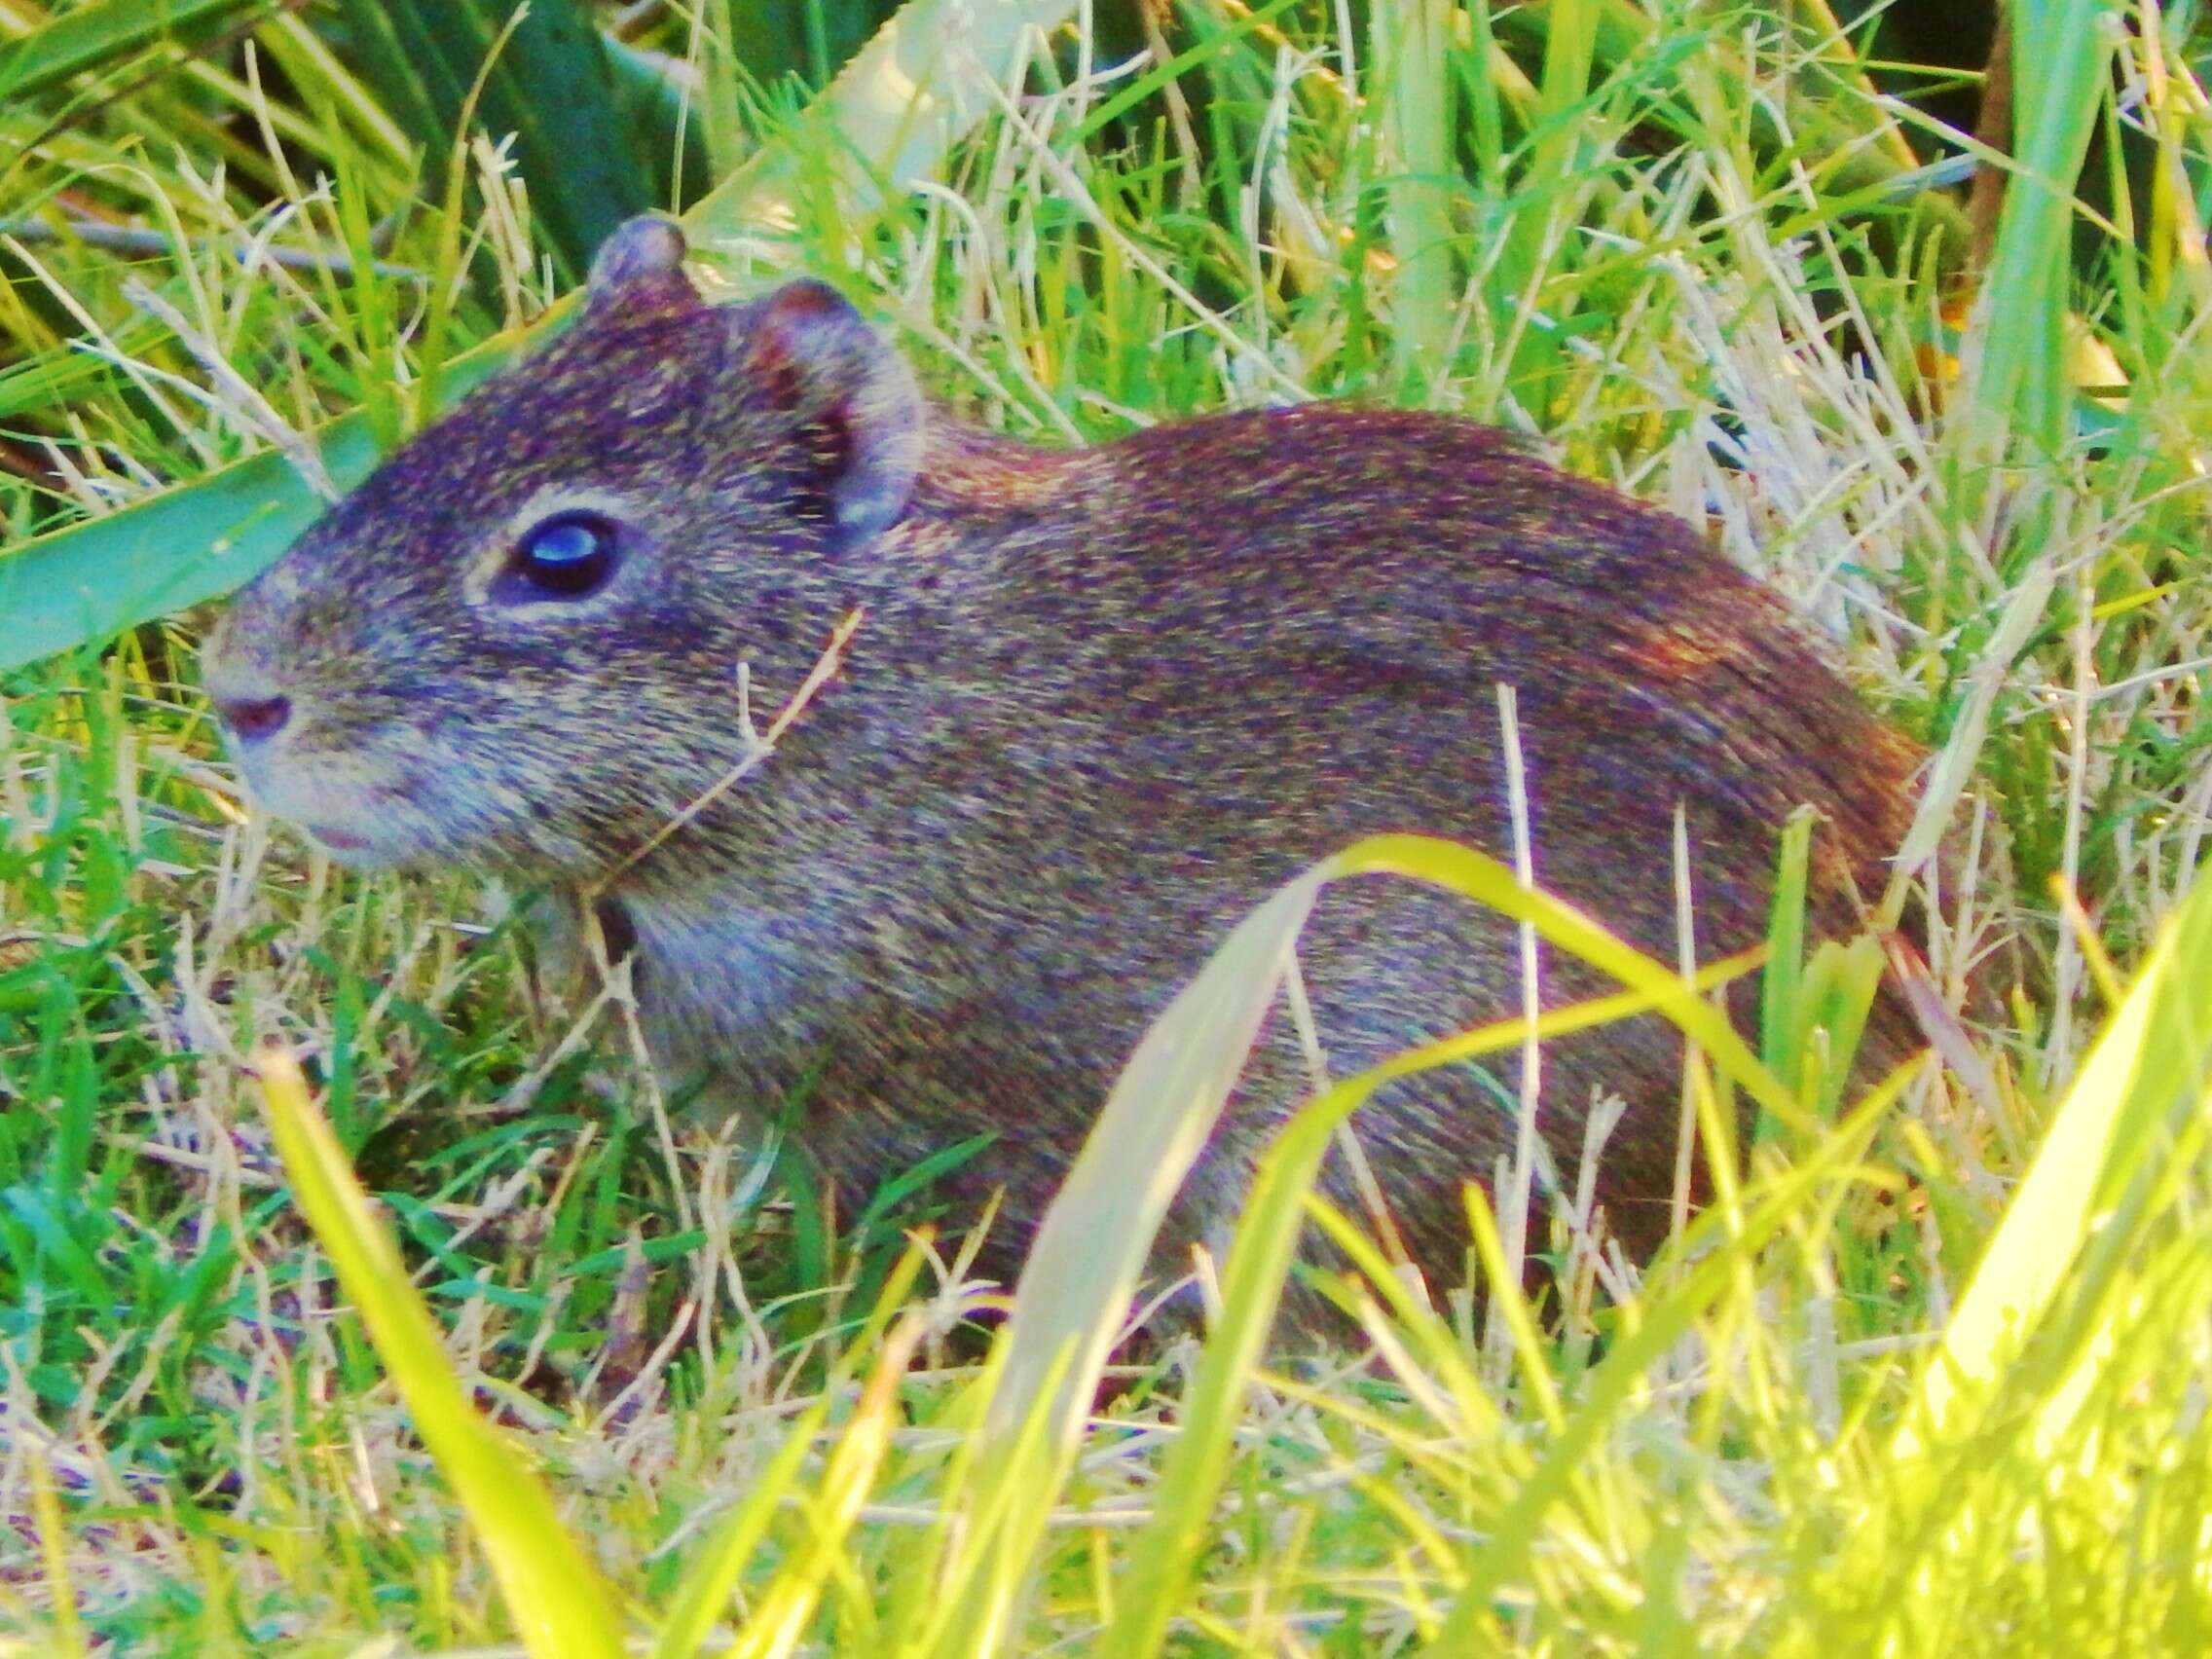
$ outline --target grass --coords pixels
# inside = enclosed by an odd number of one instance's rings
[[[2212,903],[2194,877],[2212,817],[2203,470],[2203,108],[2181,7],[2159,31],[2091,30],[2096,6],[2021,5],[2039,39],[2109,46],[2129,96],[2111,100],[2094,52],[2045,51],[2022,88],[2046,180],[2101,127],[2156,164],[2090,266],[2071,265],[2065,198],[2016,185],[1982,289],[1959,289],[1960,216],[1899,146],[1930,135],[1863,92],[1815,6],[1792,38],[1731,8],[1561,5],[1530,12],[1216,2],[1177,13],[1168,68],[1119,65],[1063,31],[904,194],[785,134],[791,110],[671,13],[637,43],[700,63],[725,184],[693,209],[736,279],[812,268],[884,317],[935,389],[1012,431],[1089,439],[1195,409],[1318,394],[1421,401],[1508,424],[1565,464],[1682,511],[1815,618],[1871,699],[1930,745],[1970,853],[1931,952],[1936,995],[1954,1009],[1978,959],[2002,1007],[1972,1009],[1945,1062],[1847,1090],[1808,1059],[1848,1030],[1853,964],[1794,947],[1785,905],[1757,1045],[1708,1028],[1688,1110],[1748,1089],[1772,1124],[1686,1247],[1644,1276],[1580,1248],[1567,1219],[1537,1206],[1532,1302],[1478,1195],[1469,1247],[1489,1303],[1407,1287],[1352,1224],[1303,1196],[1351,1079],[1286,1136],[1216,1277],[1211,1336],[1118,1366],[1106,1352],[1124,1270],[1067,1242],[1131,1233],[1131,1148],[1189,1133],[1221,1088],[1307,887],[1263,909],[1132,1066],[1000,1349],[963,1340],[962,1215],[921,1239],[828,1213],[802,1177],[725,1133],[679,1123],[632,1062],[619,1002],[565,1007],[533,979],[527,941],[464,884],[347,877],[240,807],[192,678],[193,613],[14,670],[0,714],[0,1629],[19,1652],[610,1651],[616,1630],[674,1653],[1101,1653],[2199,1651],[2212,1634],[2204,1125],[2212,1069]],[[156,250],[20,241],[0,293],[0,511],[51,550],[117,549],[114,581],[209,580],[192,527],[296,429],[360,410],[357,433],[394,435],[464,347],[535,321],[557,297],[524,189],[496,146],[412,146],[302,14],[181,68],[67,81],[9,107],[8,219],[75,211],[156,233]],[[1292,1366],[1258,1344],[1301,1219],[1340,1235],[1354,1270],[1328,1281],[1374,1351]],[[1413,844],[1347,853],[1514,906],[1511,873]],[[193,480],[153,544],[127,540],[123,504]],[[243,266],[223,249],[260,232],[332,269]],[[1619,963],[1634,992],[1697,1020],[1671,971]],[[863,158],[912,136],[830,105]],[[611,1611],[552,1620],[532,1572]],[[272,1038],[303,1061],[308,1100],[258,1055]]]

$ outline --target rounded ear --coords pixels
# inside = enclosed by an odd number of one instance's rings
[[[910,498],[922,449],[923,402],[910,369],[899,351],[880,338],[837,291],[819,280],[801,280],[787,285],[761,301],[740,309],[734,325],[743,332],[759,384],[784,404],[814,447],[821,470],[819,482],[841,541],[860,541],[887,530],[903,514]]]
[[[626,221],[608,237],[597,251],[587,280],[587,303],[595,308],[614,299],[626,304],[648,295],[696,301],[697,294],[681,268],[687,247],[682,232],[668,219],[642,215]]]

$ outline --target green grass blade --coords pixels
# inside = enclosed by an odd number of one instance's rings
[[[1417,385],[1445,362],[1457,298],[1450,195],[1455,190],[1451,77],[1446,51],[1451,8],[1439,0],[1377,0],[1371,16],[1373,103],[1381,167],[1384,174],[1385,222],[1395,266],[1390,278],[1392,334],[1400,378]]]
[[[1247,1386],[1258,1366],[1297,1247],[1305,1200],[1339,1124],[1385,1084],[1419,1071],[1519,1049],[1528,1034],[1518,1018],[1494,1022],[1409,1051],[1334,1087],[1295,1116],[1261,1161],[1232,1251],[1222,1292],[1223,1308],[1154,1502],[1154,1520],[1134,1547],[1132,1564],[1118,1594],[1120,1613],[1097,1648],[1101,1659],[1144,1659],[1160,1650],[1170,1613],[1187,1591],[1227,1468]],[[1704,994],[1749,962],[1741,960],[1713,968],[1687,986],[1671,975],[1664,989],[1625,992],[1549,1011],[1536,1021],[1538,1038],[1548,1038],[1658,1010],[1673,1018],[1693,1017]]]
[[[2070,290],[2073,188],[2109,89],[2113,50],[2126,8],[2113,0],[2016,0],[2011,8],[2014,74],[2014,170],[2009,177],[1994,253],[1983,286],[1984,324],[1976,331],[1981,358],[1971,382],[1974,410],[1991,437],[2012,432],[2049,453],[2061,442],[2070,396],[2064,341]]]
[[[1603,1000],[1597,1016],[1614,1018],[1655,1007],[1693,1034],[1725,1073],[1779,1115],[1802,1123],[1803,1115],[1722,1017],[1675,973],[1627,946],[1565,903],[1522,887],[1510,869],[1481,853],[1428,837],[1390,834],[1362,841],[1287,885],[1246,918],[1139,1043],[1038,1233],[1008,1327],[1008,1365],[986,1430],[1004,1448],[1039,1419],[1062,1460],[1095,1388],[1106,1352],[1167,1204],[1211,1130],[1278,985],[1297,933],[1324,883],[1347,877],[1384,874],[1427,880],[1538,928],[1547,940],[1620,978],[1633,997]],[[1521,1023],[1510,1021],[1415,1051],[1341,1085],[1299,1118],[1264,1164],[1233,1260],[1224,1322],[1209,1351],[1209,1377],[1176,1454],[1178,1502],[1166,1502],[1102,1651],[1127,1659],[1154,1649],[1225,1460],[1236,1404],[1264,1343],[1300,1224],[1302,1196],[1335,1124],[1391,1077],[1522,1042]],[[1009,1482],[1036,1478],[1004,1455],[977,1479],[985,1499]],[[1012,1525],[1035,1529],[1061,1477],[1053,1473],[1050,1491],[1030,1493]],[[1591,1005],[1555,1014],[1543,1033],[1590,1016]],[[1212,1442],[1198,1432],[1201,1410],[1222,1431]],[[1026,1541],[1009,1536],[1008,1555],[1026,1561]]]
[[[1758,160],[1769,165],[1786,152],[1815,159],[1828,214],[1839,218],[1899,203],[1916,234],[1935,243],[1935,275],[1947,276],[1965,259],[1970,240],[1967,213],[1952,193],[1918,182],[1911,150],[1883,103],[1856,98],[1810,98],[1791,103],[1787,127],[1756,92],[1756,77],[1734,41],[1718,33],[1696,48],[1704,69],[1731,94],[1728,102],[1746,121]],[[1649,47],[1663,22],[1628,0],[1596,0],[1579,18],[1590,33],[1591,70],[1612,75]],[[1544,55],[1547,72],[1551,73],[1550,35],[1556,25],[1549,5],[1492,8],[1486,21],[1499,39]],[[1642,110],[1642,117],[1695,147],[1715,141],[1667,99]],[[1570,83],[1563,64],[1561,86]]]
[[[1770,903],[1767,961],[1761,983],[1760,1015],[1761,1057],[1777,1076],[1787,1081],[1798,1079],[1804,1034],[1797,1014],[1805,952],[1805,913],[1809,859],[1814,821],[1810,812],[1795,815],[1785,827],[1777,866],[1777,876]]]
[[[828,1459],[819,1488],[808,1506],[809,1530],[758,1601],[758,1607],[728,1650],[733,1659],[785,1659],[798,1644],[829,1582],[848,1566],[841,1553],[902,1419],[897,1389],[926,1331],[926,1317],[913,1311],[900,1319],[876,1350],[879,1356],[842,1435]]]
[[[828,1417],[829,1401],[824,1398],[791,1424],[786,1438],[698,1555],[680,1587],[651,1650],[652,1659],[688,1659],[702,1651],[709,1636],[727,1611],[743,1572],[777,1515],[783,1497],[793,1486]]]
[[[748,1492],[689,1564],[651,1650],[654,1659],[685,1659],[700,1651],[729,1605],[744,1571],[785,1501],[799,1491],[797,1477],[826,1422],[839,1390],[832,1385],[795,1420],[781,1447],[752,1480]],[[872,1459],[881,1459],[881,1426],[890,1414],[893,1390],[905,1359],[880,1364],[864,1396],[863,1410],[847,1427],[831,1461],[832,1470],[849,1464],[866,1442],[873,1445]],[[851,1355],[882,1354],[884,1332],[908,1299],[921,1268],[922,1251],[912,1246],[898,1263]],[[907,1354],[920,1334],[912,1326],[893,1338]],[[866,1479],[849,1483],[847,1495],[854,1506],[866,1490]],[[756,1617],[743,1641],[756,1641],[762,1621]],[[845,1515],[840,1527],[848,1530],[858,1508]],[[841,1382],[850,1373],[840,1364],[836,1378]],[[827,1512],[819,1501],[813,1511],[818,1519]],[[834,1478],[825,1478],[825,1493],[836,1484]]]
[[[1518,1490],[1484,1544],[1473,1553],[1453,1613],[1423,1652],[1441,1659],[1485,1649],[1478,1634],[1493,1615],[1492,1597],[1501,1584],[1522,1573],[1543,1535],[1542,1523],[1646,1383],[1650,1370],[1725,1293],[1746,1263],[1785,1229],[1818,1190],[1838,1178],[1861,1154],[1879,1122],[1900,1095],[1913,1068],[1904,1066],[1868,1094],[1838,1128],[1744,1209],[1736,1230],[1721,1245],[1699,1257],[1696,1249],[1723,1230],[1728,1218],[1711,1211],[1694,1224],[1684,1256],[1697,1264],[1660,1295],[1641,1304],[1639,1319],[1593,1370],[1566,1428],[1553,1436],[1536,1470]]]
[[[651,195],[661,205],[680,206],[701,193],[711,181],[712,169],[704,126],[681,77],[671,73],[668,65],[609,37],[605,43],[613,90],[641,148],[641,155],[651,170]]]
[[[260,1079],[274,1142],[290,1177],[299,1208],[313,1229],[427,1447],[466,1511],[491,1562],[526,1649],[545,1659],[616,1659],[625,1651],[612,1597],[590,1561],[563,1527],[545,1485],[507,1440],[476,1412],[447,1359],[435,1322],[411,1288],[407,1269],[389,1233],[376,1217],[330,1127],[313,1106],[297,1064],[286,1051],[270,1049],[259,1057]]]
[[[1041,1228],[1016,1293],[1007,1368],[989,1419],[993,1432],[1011,1435],[1038,1404],[1041,1386],[1072,1341],[1078,1352],[1098,1351],[1063,1382],[1054,1419],[1061,1432],[1071,1431],[1088,1398],[1104,1341],[1136,1286],[1156,1230],[1232,1089],[1278,987],[1292,947],[1324,879],[1316,873],[1292,882],[1244,919],[1148,1030],[1116,1081],[1099,1118]]]
[[[1522,888],[1510,867],[1486,855],[1448,840],[1415,834],[1387,834],[1366,838],[1327,861],[1322,867],[1326,879],[1370,875],[1390,875],[1420,880],[1445,888],[1515,921],[1531,923],[1548,942],[1574,955],[1644,998],[1694,1040],[1728,1080],[1748,1092],[1757,1104],[1801,1127],[1808,1121],[1799,1103],[1753,1052],[1720,1011],[1684,995],[1678,972],[1636,950],[1580,910],[1542,892]]]

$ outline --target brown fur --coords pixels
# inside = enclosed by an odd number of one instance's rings
[[[846,665],[768,762],[607,889],[638,950],[638,987],[660,1063],[734,1112],[768,1113],[821,1060],[803,1141],[848,1199],[979,1129],[1000,1138],[949,1180],[956,1211],[1007,1192],[988,1265],[1007,1277],[1137,1034],[1244,910],[1303,866],[1370,831],[1423,830],[1502,852],[1512,843],[1494,687],[1518,687],[1540,881],[1668,961],[1677,953],[1671,839],[1677,802],[1687,809],[1704,957],[1762,937],[1779,825],[1801,804],[1825,817],[1816,926],[1852,931],[1851,888],[1877,895],[1909,817],[1914,750],[1875,720],[1766,592],[1671,517],[1540,464],[1494,431],[1433,415],[1323,406],[1205,418],[1090,449],[1052,452],[982,434],[922,406],[897,358],[819,287],[710,309],[675,270],[676,239],[640,229],[605,257],[582,320],[404,450],[241,597],[207,659],[219,707],[288,697],[283,729],[240,745],[258,791],[368,864],[467,863],[584,894],[739,759],[738,664],[763,719],[798,687],[843,614],[866,608]],[[1349,1069],[1427,1035],[1517,1010],[1521,977],[1512,927],[1439,894],[1375,881],[1325,898],[1301,957],[1332,1063]],[[1543,1130],[1569,1183],[1594,1098],[1626,1100],[1597,1186],[1614,1228],[1637,1250],[1662,1236],[1673,1176],[1679,1045],[1649,1018],[1560,1041],[1545,1053]],[[1511,1145],[1515,1060],[1487,1082],[1465,1068],[1399,1086],[1365,1111],[1360,1134],[1416,1256],[1455,1282],[1465,1243],[1457,1192]],[[534,508],[580,486],[629,526],[620,573],[593,600],[501,609],[482,590]],[[1161,1261],[1234,1218],[1253,1155],[1306,1088],[1295,1039],[1279,1018],[1168,1225]],[[1553,957],[1548,1002],[1603,988]]]

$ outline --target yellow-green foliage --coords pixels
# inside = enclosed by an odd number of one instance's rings
[[[2021,166],[1973,290],[1959,195],[1823,6],[1186,0],[1143,60],[1106,50],[1147,37],[1128,8],[968,1],[974,57],[950,51],[952,5],[919,0],[819,99],[751,82],[724,43],[855,40],[859,7],[621,9],[632,71],[665,51],[718,176],[686,222],[733,281],[812,267],[872,301],[940,391],[1011,429],[1077,439],[1208,406],[1315,393],[1420,400],[1509,424],[1566,463],[1693,515],[1829,629],[1867,694],[1933,749],[1926,831],[1959,836],[1925,992],[1940,1052],[1864,1090],[1844,1081],[1875,947],[1806,949],[1782,882],[1757,1042],[1737,1041],[1700,998],[1749,963],[1648,964],[1464,849],[1401,838],[1351,849],[1260,907],[1144,1039],[990,1346],[946,1334],[1013,1290],[966,1279],[966,1217],[837,1216],[775,1152],[679,1122],[641,1068],[620,986],[581,1009],[547,1002],[498,908],[457,884],[345,877],[240,805],[192,679],[192,612],[106,644],[110,625],[230,586],[313,509],[304,432],[340,482],[558,305],[529,194],[495,142],[425,148],[378,98],[320,10],[110,4],[0,7],[0,1493],[17,1550],[0,1578],[0,1641],[24,1653],[468,1651],[844,1653],[2187,1653],[2212,1646],[2206,1124],[2212,1121],[2212,893],[2196,884],[2212,804],[2202,350],[2205,109],[2182,8],[2019,1]],[[1469,1272],[1488,1300],[1419,1282],[1306,1186],[1376,1077],[1338,1080],[1283,1135],[1226,1261],[1202,1264],[1206,1338],[1124,1363],[1109,1349],[1152,1214],[1228,1083],[1317,882],[1438,880],[1606,969],[1622,989],[1556,1023],[1658,1008],[1698,1039],[1683,1089],[1720,1196],[1648,1272],[1609,1258],[1543,1205],[1525,1238],[1470,1193]],[[1335,1237],[1345,1271],[1314,1275],[1365,1347],[1295,1365],[1261,1342],[1301,1225]],[[2055,188],[2096,133],[2141,181],[2090,228]],[[1527,1038],[1505,1011],[1403,1063],[1455,1062]],[[1725,1151],[1739,1097],[1762,1119],[1740,1173]]]

